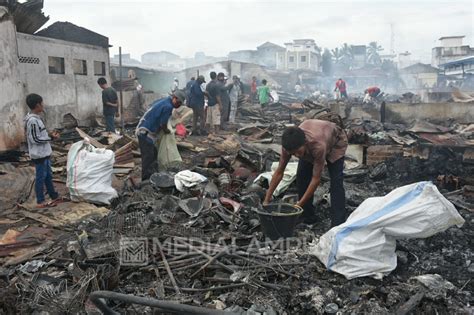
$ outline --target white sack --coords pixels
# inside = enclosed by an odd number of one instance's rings
[[[116,191],[112,186],[112,181],[113,167],[115,159],[114,152],[110,150],[96,148],[82,140],[73,144],[68,152],[67,163],[67,185],[72,201],[82,201],[94,203],[110,204],[110,200],[118,196]]]
[[[202,175],[198,173],[189,171],[190,170],[186,170],[179,172],[175,175],[174,180],[176,188],[181,192],[185,191],[185,187],[191,187],[195,186],[200,183],[203,182],[207,181],[207,178]]]
[[[352,213],[345,223],[331,229],[320,238],[319,242],[310,249],[310,253],[318,257],[321,262],[330,270],[342,274],[349,279],[366,276],[380,279],[396,268],[397,260],[395,249],[397,239],[418,238],[427,238],[454,225],[461,227],[464,221],[451,202],[446,199],[431,182],[420,182],[398,188],[383,197],[368,198]]]
[[[278,196],[285,191],[286,191],[291,184],[296,178],[298,162],[291,162],[288,163],[281,181],[275,190],[273,194],[274,198]],[[265,179],[270,183],[272,177],[280,162],[273,162],[271,167],[271,171],[260,174],[254,181],[256,184],[261,178]]]

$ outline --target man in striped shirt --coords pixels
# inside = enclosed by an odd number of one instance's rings
[[[25,133],[27,136],[28,149],[30,158],[35,165],[36,174],[35,189],[38,208],[44,208],[54,206],[60,200],[58,194],[55,190],[53,183],[52,172],[50,158],[52,151],[50,141],[59,137],[59,133],[55,131],[48,133],[40,115],[44,109],[43,98],[37,94],[29,94],[25,100],[30,110],[24,119],[25,125]],[[45,188],[52,202],[45,202]]]

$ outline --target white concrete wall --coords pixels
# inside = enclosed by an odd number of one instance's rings
[[[70,42],[25,34],[17,33],[18,56],[35,57],[40,59],[39,64],[19,63],[19,69],[21,78],[25,85],[25,93],[36,93],[42,95],[46,105],[46,119],[50,128],[60,127],[63,115],[67,113],[73,114],[81,124],[87,125],[91,117],[102,112],[101,90],[97,83],[97,79],[103,76],[109,81],[109,53],[107,48]],[[48,56],[64,58],[65,74],[50,74],[48,68]],[[73,59],[87,60],[87,75],[74,74],[73,67]],[[94,75],[94,61],[105,62],[106,66],[105,75]]]
[[[446,38],[442,40],[440,40],[442,46],[445,47],[449,47],[462,46],[463,40],[463,38]]]
[[[24,93],[18,67],[18,62],[16,42],[16,32],[14,24],[11,18],[4,7],[0,7],[0,101],[0,151],[5,151],[16,147],[24,140],[23,123],[23,118],[26,112],[26,104],[23,97]]]

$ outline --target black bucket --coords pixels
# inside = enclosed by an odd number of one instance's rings
[[[263,232],[265,236],[273,240],[284,238],[292,237],[294,232],[294,228],[300,215],[303,213],[303,209],[294,206],[290,204],[282,203],[284,204],[271,204],[263,207],[263,211],[256,209],[255,210],[259,217]]]

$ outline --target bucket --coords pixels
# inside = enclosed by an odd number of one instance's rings
[[[294,228],[300,215],[303,213],[303,209],[287,203],[280,204],[270,204],[263,207],[263,211],[257,209],[253,210],[258,214],[262,229],[265,236],[273,240],[284,238],[292,237],[294,232]]]

